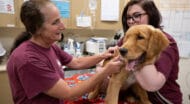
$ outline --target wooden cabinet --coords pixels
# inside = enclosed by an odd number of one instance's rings
[[[89,9],[88,4],[89,0],[69,0],[70,2],[70,17],[65,19],[62,19],[66,28],[80,29],[79,28],[81,27],[77,27],[76,24],[76,16],[80,14],[82,10],[84,14],[88,16],[92,16]],[[97,4],[96,15],[95,19],[96,19],[95,25],[93,25],[94,27],[94,29],[112,29],[116,30],[121,29],[121,14],[124,6],[127,0],[119,0],[120,4],[119,15],[119,21],[101,21],[100,18],[101,11],[100,8],[101,4],[101,0],[97,0]],[[12,26],[19,27],[23,27],[23,26],[20,20],[20,9],[23,2],[23,0],[14,0],[14,4],[15,12],[14,14],[10,14],[0,13],[0,27],[7,27]]]
[[[64,19],[64,23],[65,23],[67,28],[80,28],[76,26],[76,16],[80,14],[82,10],[84,14],[88,16],[89,16],[93,17],[92,16],[89,9],[88,4],[89,0],[70,0],[70,18],[66,19]],[[125,5],[125,3],[129,0],[119,0],[120,4],[119,15],[119,21],[101,21],[100,17],[101,13],[101,9],[100,8],[101,4],[101,0],[97,0],[96,19],[95,17],[96,21],[94,27],[94,29],[111,29],[116,30],[121,29],[122,25],[121,24],[121,17],[123,8]]]
[[[22,4],[23,0],[14,0],[14,14],[4,13],[0,13],[0,27],[21,27],[22,26],[20,21],[20,17],[19,17],[21,2]]]
[[[13,104],[12,95],[11,96],[11,91],[8,78],[7,73],[5,70],[6,69],[0,69],[0,83],[1,81],[0,88],[0,104]]]
[[[0,18],[0,27],[4,27],[15,26],[16,24],[15,15],[13,14],[5,14],[1,13],[0,16],[1,20]]]

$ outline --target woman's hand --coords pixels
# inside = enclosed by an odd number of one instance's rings
[[[101,54],[104,59],[106,59],[112,57],[113,57],[113,53],[120,48],[117,46],[113,47],[109,47],[107,50],[106,52],[105,50],[105,52]]]
[[[115,73],[116,73],[120,72],[121,66],[125,63],[119,59],[119,56],[118,56],[116,57],[115,57],[112,59],[107,63],[106,64],[103,68],[105,69],[102,69],[106,71],[106,73],[108,73],[108,75]]]

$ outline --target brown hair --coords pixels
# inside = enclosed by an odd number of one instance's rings
[[[160,13],[153,0],[130,0],[125,7],[122,14],[122,24],[124,32],[126,32],[127,31],[129,27],[126,20],[127,16],[127,12],[129,7],[134,5],[137,4],[141,6],[142,8],[147,14],[149,18],[149,25],[152,25],[153,27],[162,29],[162,26],[160,25],[162,21],[162,17]]]
[[[15,40],[13,46],[10,51],[10,55],[15,48],[16,48],[23,42],[30,39],[33,33],[34,35],[38,30],[39,29],[42,27],[45,20],[44,14],[40,11],[42,7],[44,7],[47,3],[51,3],[50,0],[31,0],[24,2],[21,7],[20,18],[25,27],[26,31],[22,32]]]

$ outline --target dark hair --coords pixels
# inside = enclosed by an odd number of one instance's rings
[[[162,26],[160,25],[162,21],[162,17],[158,9],[153,1],[154,0],[130,0],[125,7],[122,14],[122,21],[123,31],[125,32],[127,31],[129,27],[127,23],[126,16],[127,18],[127,12],[129,7],[136,4],[140,5],[144,11],[146,11],[147,14],[149,18],[149,25],[152,25],[153,27],[162,29]]]
[[[32,35],[36,33],[42,26],[45,20],[44,14],[40,11],[41,8],[49,2],[51,1],[49,0],[31,0],[24,2],[22,5],[20,14],[20,18],[25,27],[26,31],[21,33],[15,40],[13,46],[10,51],[10,55],[15,48],[16,48],[23,42],[30,39]]]

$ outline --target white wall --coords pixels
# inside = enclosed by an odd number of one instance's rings
[[[190,104],[190,59],[186,59],[182,58],[180,60],[179,67],[180,67],[179,71],[179,75],[178,82],[180,85],[183,95],[183,104]]]

